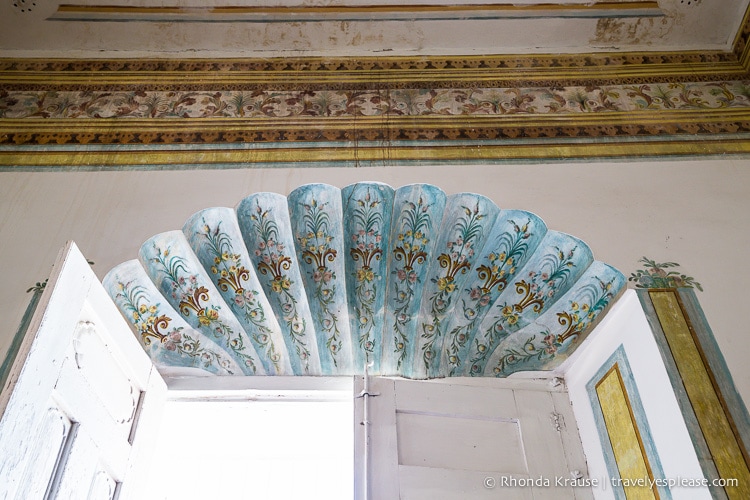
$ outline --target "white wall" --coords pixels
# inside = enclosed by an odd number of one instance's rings
[[[667,480],[680,478],[695,480],[704,477],[655,340],[635,291],[629,290],[617,303],[582,346],[576,356],[562,367],[587,460],[590,477],[604,480],[611,476],[607,470],[590,398],[586,386],[615,351],[622,345],[632,374],[664,476]],[[674,500],[689,499],[712,499],[707,487],[677,487],[670,490]],[[612,487],[593,489],[597,499],[615,499]]]
[[[178,229],[191,214],[209,206],[233,206],[246,195],[260,190],[285,193],[306,182],[325,182],[340,186],[363,180],[384,181],[395,187],[414,182],[434,183],[448,192],[473,191],[490,197],[502,208],[527,209],[540,215],[551,228],[577,235],[591,246],[596,257],[619,268],[627,275],[641,267],[637,260],[644,255],[659,261],[676,261],[705,287],[698,297],[743,398],[750,401],[750,343],[745,341],[744,290],[750,276],[744,264],[750,239],[750,159],[712,161],[530,164],[524,165],[350,168],[257,169],[238,170],[60,173],[0,173],[0,305],[4,313],[0,329],[0,353],[5,353],[30,297],[24,290],[46,277],[57,252],[68,238],[76,241],[86,256],[96,262],[94,268],[100,278],[114,265],[136,257],[138,247],[147,238],[162,231]]]

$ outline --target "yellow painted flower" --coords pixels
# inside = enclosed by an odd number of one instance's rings
[[[147,307],[145,304],[141,304],[139,307],[139,311],[141,314],[145,314],[146,313],[148,308]]]
[[[219,318],[219,314],[217,310],[213,309],[209,309],[206,311],[206,315],[212,320],[216,320]]]
[[[361,282],[362,281],[372,281],[374,278],[374,272],[370,269],[362,268],[357,271],[357,280]]]
[[[200,325],[206,326],[210,324],[210,319],[203,315],[201,315],[198,317]]]
[[[157,311],[157,306],[153,305],[149,308],[149,312],[152,314],[155,314]]]
[[[512,315],[513,310],[512,306],[508,306],[505,306],[502,310],[503,315],[507,317],[508,316]]]
[[[438,289],[442,291],[445,290],[448,285],[448,280],[444,277],[442,277],[437,280]]]
[[[217,265],[221,263],[221,258],[219,257],[215,257],[214,262]]]
[[[212,266],[211,268],[211,272],[214,274],[217,274],[218,272],[218,268],[216,266]]]
[[[282,291],[281,278],[274,280],[271,284],[272,291],[276,293],[280,293]]]
[[[573,311],[577,311],[579,308],[579,304],[576,302],[572,302],[571,304],[571,308]]]
[[[509,325],[514,325],[518,322],[518,318],[519,319],[517,315],[510,315],[507,320]]]

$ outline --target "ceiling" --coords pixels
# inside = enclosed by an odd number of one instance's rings
[[[386,55],[469,55],[640,51],[731,50],[749,0],[723,0],[719,9],[714,1],[691,0],[628,1],[572,0],[565,1],[533,0],[422,0],[405,4],[391,0],[277,0],[271,3],[254,1],[142,0],[134,2],[119,0],[77,0],[45,2],[41,0],[10,0],[0,3],[0,57],[129,57],[145,55],[156,57],[214,57]]]
[[[36,169],[171,168],[244,168],[248,166],[311,165],[363,166],[517,161],[750,155],[750,22],[747,0],[727,0],[720,4],[698,0],[541,2],[532,0],[508,2],[422,0],[405,6],[384,0],[321,2],[282,0],[269,6],[246,2],[225,3],[98,0],[63,4],[26,0],[0,2],[0,170]]]

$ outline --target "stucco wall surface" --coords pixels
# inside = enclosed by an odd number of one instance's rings
[[[180,228],[188,217],[200,209],[215,206],[233,207],[244,197],[254,192],[269,191],[286,194],[303,183],[322,182],[341,187],[359,181],[382,181],[396,187],[412,183],[431,183],[450,193],[475,192],[491,198],[500,208],[526,209],[543,217],[549,228],[573,234],[589,244],[596,258],[620,269],[626,275],[644,266],[637,261],[644,255],[659,262],[674,261],[681,265],[680,270],[700,282],[705,291],[697,294],[744,401],[750,400],[750,344],[745,339],[747,327],[743,288],[750,280],[750,273],[743,264],[750,241],[750,159],[727,160],[496,165],[347,168],[262,169],[224,170],[0,173],[0,306],[5,314],[0,326],[0,354],[4,355],[31,296],[25,290],[46,277],[59,250],[68,239],[75,240],[101,279],[114,265],[137,257],[139,246],[153,234]]]

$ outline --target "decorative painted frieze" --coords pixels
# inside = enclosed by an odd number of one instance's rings
[[[418,379],[452,376],[507,376],[519,370],[552,370],[574,351],[625,286],[625,277],[610,266],[594,260],[591,250],[580,239],[549,229],[537,215],[520,210],[500,210],[488,197],[469,193],[447,194],[428,184],[409,185],[395,190],[384,184],[364,182],[341,189],[319,183],[297,187],[288,197],[271,193],[255,193],[242,200],[235,208],[210,208],[192,215],[181,230],[158,234],[141,245],[140,259],[117,266],[105,279],[105,286],[151,357],[162,370],[200,369],[214,374],[343,375],[359,374],[398,375]]]

